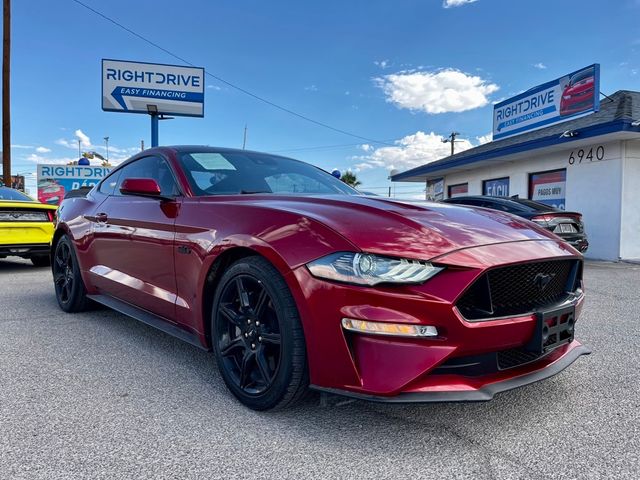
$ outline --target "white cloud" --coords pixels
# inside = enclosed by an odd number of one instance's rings
[[[450,155],[450,144],[442,141],[443,137],[433,132],[427,133],[419,131],[414,134],[406,136],[395,142],[397,146],[384,147],[368,150],[369,155],[353,157],[353,160],[359,161],[354,166],[355,171],[377,168],[382,168],[386,170],[397,169],[402,171],[432,162]],[[469,139],[457,139],[455,146],[456,153],[466,150],[473,146]]]
[[[91,141],[89,137],[80,129],[76,129],[75,134],[76,138],[80,140],[82,147],[88,148],[92,147]]]
[[[18,149],[33,149],[34,147],[29,145],[11,144],[11,148]]]
[[[534,64],[533,67],[539,69],[547,69],[547,66],[541,62]]]
[[[476,140],[477,140],[479,145],[482,145],[490,142],[493,140],[492,137],[492,132],[490,132],[484,135],[478,136],[477,135]]]
[[[476,2],[478,0],[443,0],[443,6],[444,8],[448,8],[457,7]]]
[[[214,89],[212,90],[220,91],[222,87],[215,85],[210,84],[205,87],[208,89]]]
[[[63,146],[67,148],[70,148],[77,149],[77,141],[69,140],[61,138],[56,140],[53,142],[57,145]]]
[[[360,150],[361,148],[364,152],[368,152],[374,150],[374,148],[372,145],[366,144],[362,144],[361,146],[360,144]]]
[[[315,92],[319,90],[315,84],[311,84],[313,85],[303,87],[305,88],[303,89],[307,91],[311,91]]]
[[[390,65],[390,64],[389,60],[384,59],[386,60],[374,61],[374,63],[375,65],[382,69],[385,69],[389,67]]]
[[[51,149],[41,146],[40,146],[35,149],[35,151],[38,153],[47,153],[51,152]]]
[[[77,160],[77,157],[66,157],[50,158],[35,154],[31,154],[24,158],[32,162],[36,163],[51,164],[59,164],[64,165]]]
[[[385,92],[388,102],[392,103],[401,108],[433,114],[449,112],[460,112],[484,106],[489,103],[488,96],[498,90],[499,86],[485,80],[478,76],[470,75],[454,69],[446,69],[432,72],[424,71],[401,72],[374,79],[378,86]]]

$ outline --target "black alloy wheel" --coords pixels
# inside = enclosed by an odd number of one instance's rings
[[[285,282],[275,268],[262,257],[249,257],[233,264],[221,279],[214,303],[212,315],[212,327],[214,348],[219,368],[227,386],[245,405],[257,410],[279,408],[292,403],[304,393],[308,382],[306,371],[306,355],[302,330],[295,305]]]
[[[81,276],[74,250],[69,237],[65,235],[61,237],[56,246],[53,258],[52,268],[56,298],[61,309],[67,312],[78,312],[86,309],[86,291]]]

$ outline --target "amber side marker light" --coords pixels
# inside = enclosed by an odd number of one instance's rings
[[[394,336],[411,337],[437,337],[438,333],[435,326],[429,326],[391,323],[385,322],[375,322],[346,318],[342,318],[342,325],[344,329],[355,332],[368,334]]]

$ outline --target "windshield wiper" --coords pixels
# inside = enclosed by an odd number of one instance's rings
[[[274,192],[269,191],[253,190],[240,190],[239,194],[269,194]]]

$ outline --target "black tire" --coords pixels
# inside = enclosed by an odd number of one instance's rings
[[[32,256],[30,259],[33,265],[37,267],[43,267],[50,266],[50,259],[48,255],[38,255],[36,256]]]
[[[72,242],[67,235],[63,235],[59,240],[54,251],[52,265],[52,269],[57,302],[62,310],[69,313],[81,312],[86,309],[88,300],[86,296],[86,290],[80,273],[80,269]]]
[[[275,267],[262,257],[254,256],[241,259],[231,265],[223,275],[215,292],[211,317],[211,332],[213,349],[222,378],[232,393],[247,407],[259,411],[286,408],[301,399],[307,390],[309,382],[304,334],[295,302],[284,280]]]

